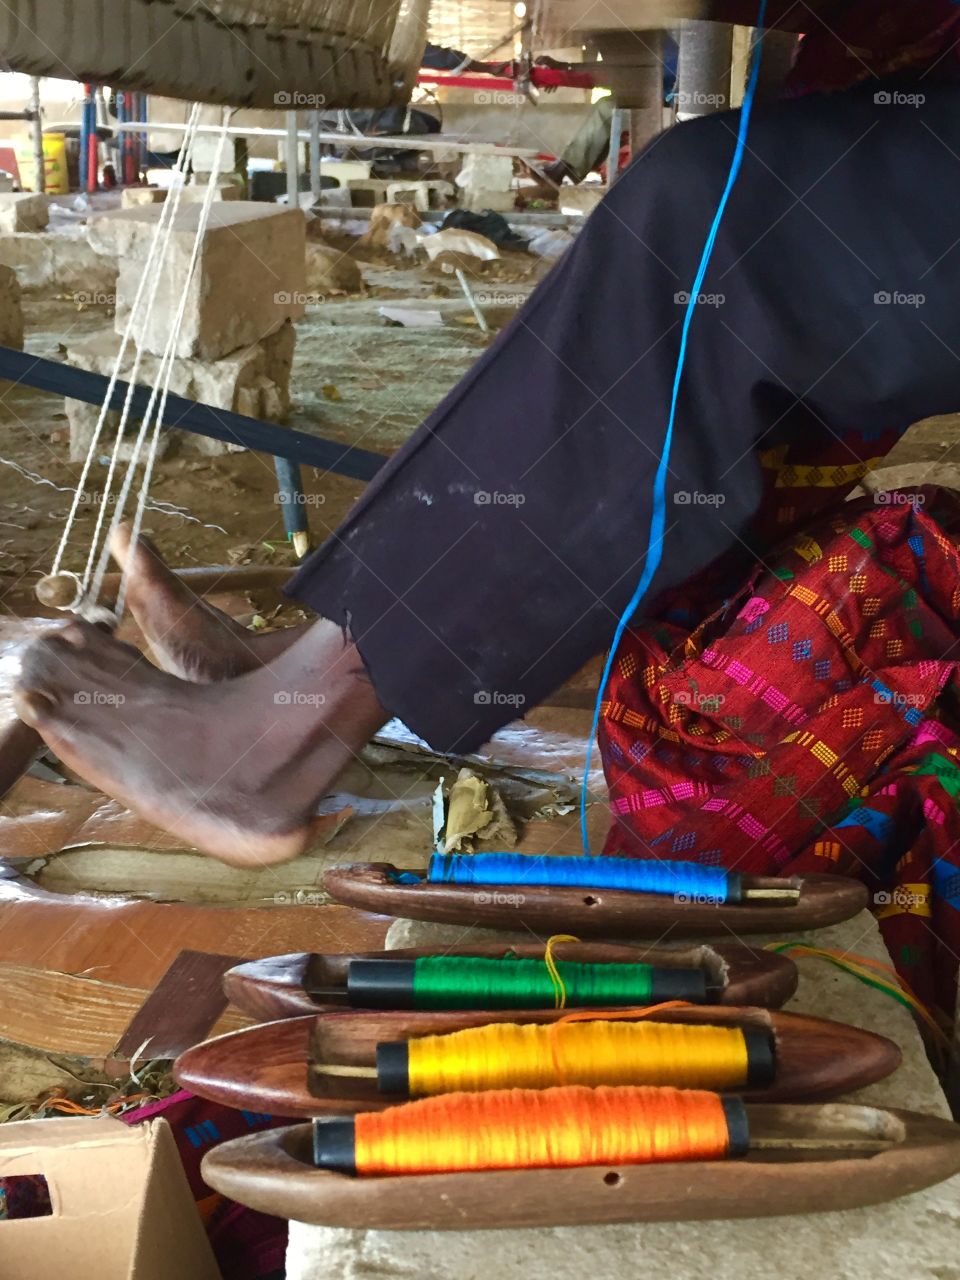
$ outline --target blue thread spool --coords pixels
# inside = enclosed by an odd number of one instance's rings
[[[432,883],[550,886],[621,890],[670,896],[679,902],[688,901],[728,904],[740,903],[744,899],[740,874],[695,863],[578,856],[529,856],[512,853],[484,853],[471,855],[432,855],[426,879]]]

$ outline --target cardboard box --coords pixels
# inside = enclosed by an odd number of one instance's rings
[[[167,1123],[158,1119],[131,1128],[112,1118],[63,1118],[0,1125],[0,1177],[43,1173],[47,1180],[53,1210],[52,1217],[0,1221],[0,1280],[171,1280],[221,1280]]]

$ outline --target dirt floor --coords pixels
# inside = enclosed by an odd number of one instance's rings
[[[338,298],[310,307],[298,327],[292,383],[294,407],[287,424],[303,431],[391,455],[474,362],[527,295],[545,264],[525,255],[511,254],[492,279],[476,284],[491,300],[484,308],[492,333],[482,335],[454,279],[426,266],[394,268],[386,258],[360,258],[366,286],[364,294]],[[249,452],[213,458],[198,456],[188,440],[169,450],[159,464],[152,492],[156,499],[180,507],[183,517],[150,511],[145,528],[176,565],[295,562],[285,535],[270,458]],[[20,386],[8,387],[0,395],[0,597],[47,572],[81,468],[67,460],[68,430],[62,401]],[[68,300],[28,297],[24,300],[27,351],[57,359],[70,341],[112,327],[112,315],[106,307],[78,307]],[[362,490],[361,483],[305,467],[303,479],[314,543],[322,541],[338,524]],[[415,329],[389,325],[378,313],[379,306],[409,302],[442,311],[444,327]],[[82,510],[72,538],[69,565],[79,560],[89,542],[97,507]],[[101,460],[86,487],[97,494],[107,470]]]

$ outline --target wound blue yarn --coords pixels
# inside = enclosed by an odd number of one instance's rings
[[[468,855],[432,854],[427,873],[428,882],[504,886],[528,885],[627,890],[722,903],[739,897],[739,876],[720,868],[692,863],[589,856],[533,856],[497,852]]]
[[[589,773],[594,742],[598,732],[602,701],[621,639],[661,563],[666,511],[666,484],[681,382],[686,360],[689,335],[697,302],[713,251],[724,213],[741,167],[758,80],[763,38],[756,43],[751,73],[742,104],[736,145],[726,184],[708,234],[684,316],[668,421],[655,479],[648,546],[643,572],[637,587],[617,624],[600,680],[587,749],[581,790],[580,817],[582,846],[586,855],[590,854],[586,817]],[[762,30],[765,23],[767,0],[760,0],[756,27]]]

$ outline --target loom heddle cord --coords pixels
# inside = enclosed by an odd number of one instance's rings
[[[533,856],[509,853],[484,853],[480,854],[433,854],[426,874],[429,882],[500,886],[559,886],[600,889],[612,889],[672,896],[679,901],[705,899],[717,904],[740,900],[740,877],[723,869],[694,863],[583,856]]]
[[[497,959],[437,955],[417,958],[414,968],[414,1008],[427,1010],[541,1008],[559,1007],[557,985],[543,960],[512,957]],[[652,999],[654,972],[653,965],[637,963],[588,963],[553,961],[563,987],[565,1004],[572,1007],[611,1006],[643,1004]]]
[[[545,1089],[563,1085],[606,1086],[670,1086],[721,1091],[742,1088],[748,1081],[749,1063],[747,1044],[742,1028],[662,1022],[623,1022],[585,1021],[547,1025],[502,1023],[412,1039],[407,1044],[409,1094],[422,1096],[512,1088]]]
[[[724,1101],[710,1092],[647,1087],[595,1088],[569,1086],[539,1091],[503,1090],[481,1094],[456,1094],[413,1102],[379,1112],[358,1114],[355,1119],[355,1162],[358,1175],[407,1174],[528,1168],[551,1168],[725,1158],[732,1150]]]

